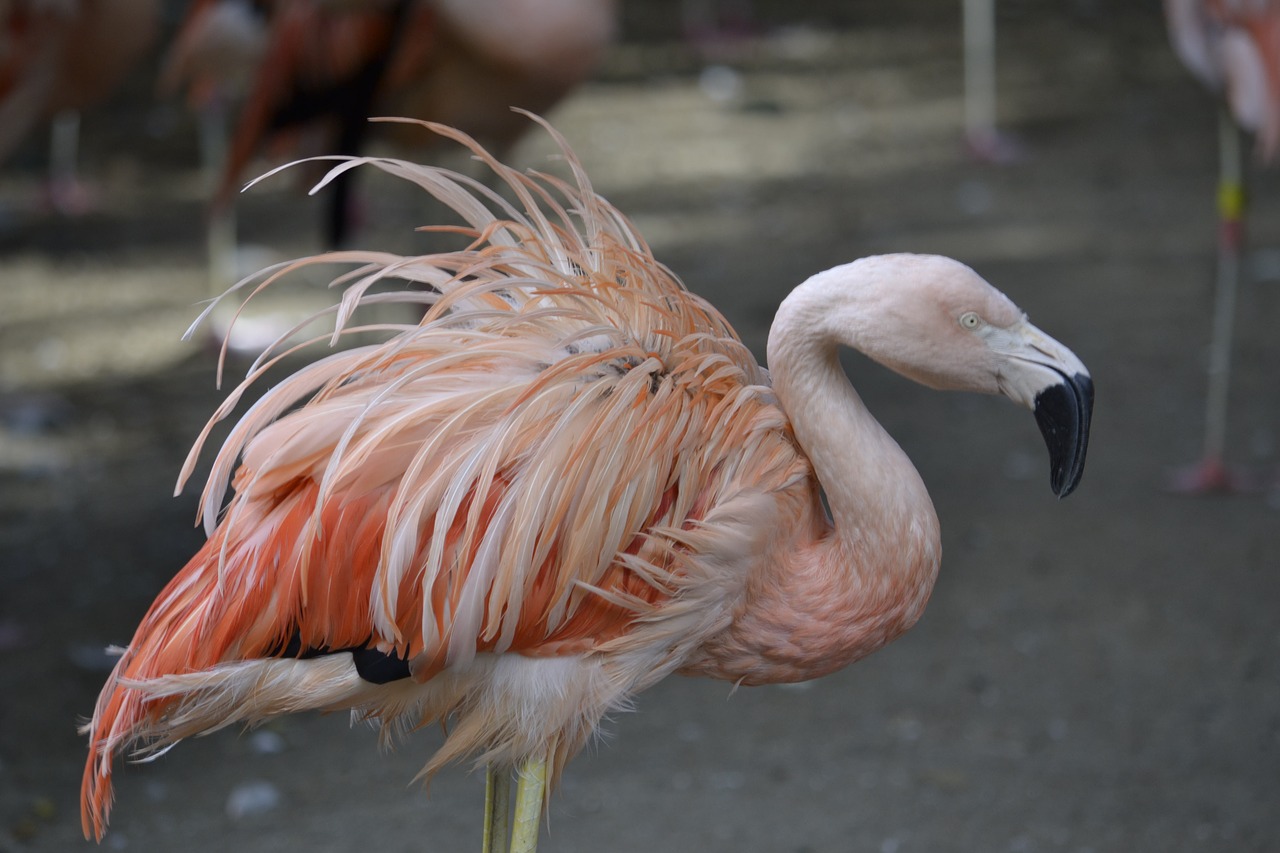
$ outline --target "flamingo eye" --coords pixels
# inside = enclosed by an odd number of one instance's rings
[[[982,325],[982,321],[977,312],[967,312],[960,316],[959,322],[962,327],[969,330],[974,330],[978,328]]]

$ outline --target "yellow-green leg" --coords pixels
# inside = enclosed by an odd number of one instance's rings
[[[510,774],[504,770],[496,770],[491,766],[487,766],[486,773],[485,819],[483,841],[483,853],[507,853],[508,847],[510,796]]]
[[[547,775],[547,763],[545,758],[541,756],[527,758],[519,769],[512,834],[511,853],[535,853],[539,834],[539,823],[544,804]]]

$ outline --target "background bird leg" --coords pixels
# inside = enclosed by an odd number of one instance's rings
[[[216,199],[210,208],[206,231],[206,241],[211,295],[219,295],[238,280],[236,253],[236,221],[234,200],[218,198],[217,191],[228,157],[228,120],[226,99],[219,93],[199,114],[199,142],[209,195]]]
[[[50,144],[50,170],[48,188],[48,197],[51,208],[64,215],[82,215],[92,207],[92,193],[79,181],[78,168],[80,125],[80,114],[78,110],[69,109],[58,112],[51,121]]]
[[[1218,190],[1219,232],[1214,308],[1209,356],[1203,456],[1199,463],[1175,472],[1172,481],[1173,491],[1190,494],[1235,491],[1245,486],[1241,475],[1228,469],[1225,463],[1225,448],[1232,345],[1244,228],[1245,195],[1240,131],[1225,103],[1219,113],[1220,168]]]
[[[996,61],[996,31],[995,0],[963,0],[963,54],[964,128],[965,142],[971,156],[982,162],[1001,165],[1017,161],[1022,155],[1022,149],[1018,142],[997,129]]]

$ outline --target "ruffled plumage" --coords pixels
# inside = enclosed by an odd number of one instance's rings
[[[84,780],[83,825],[101,837],[109,808],[111,761],[118,752],[159,750],[187,736],[297,710],[350,708],[396,729],[453,717],[449,738],[427,769],[467,756],[507,763],[541,750],[557,770],[583,744],[605,713],[685,662],[694,648],[725,626],[743,597],[749,563],[770,558],[794,530],[812,534],[823,521],[815,484],[760,366],[718,312],[680,285],[618,211],[595,194],[576,159],[553,129],[573,181],[506,168],[457,130],[426,125],[466,146],[510,189],[510,203],[481,183],[446,170],[380,158],[343,159],[329,174],[367,164],[416,183],[457,212],[472,243],[467,249],[416,258],[348,250],[270,269],[249,296],[304,265],[355,264],[334,283],[344,288],[327,342],[358,334],[383,339],[327,354],[272,387],[240,418],[216,457],[200,506],[209,541],[157,598],[104,688],[88,731],[92,744]],[[183,486],[215,422],[227,416],[266,370],[296,352],[281,339],[261,356],[201,433],[180,476]],[[412,676],[379,684],[360,677],[345,650],[364,647],[405,662]],[[423,304],[426,313],[416,325],[361,325],[360,307],[396,301]]]

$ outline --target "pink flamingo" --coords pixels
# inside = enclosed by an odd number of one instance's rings
[[[1240,127],[1256,135],[1258,155],[1265,161],[1272,159],[1280,144],[1280,3],[1275,0],[1165,0],[1166,18],[1174,48],[1188,69],[1223,100],[1219,116],[1218,260],[1210,350],[1203,453],[1199,463],[1175,473],[1171,484],[1176,491],[1195,493],[1235,490],[1245,484],[1244,479],[1225,464],[1225,451],[1232,343],[1244,232],[1245,191],[1240,136]]]
[[[117,754],[154,755],[185,737],[307,709],[344,710],[381,722],[385,735],[448,719],[448,738],[423,771],[428,777],[449,762],[471,759],[489,769],[484,849],[505,850],[511,770],[518,769],[512,851],[534,850],[545,793],[609,712],[672,672],[753,685],[817,678],[874,652],[912,626],[925,608],[940,562],[939,524],[925,486],[906,455],[867,410],[840,367],[836,352],[845,345],[928,387],[1001,394],[1034,411],[1050,452],[1052,490],[1065,497],[1083,474],[1092,405],[1092,383],[1083,363],[965,265],[937,256],[897,255],[867,258],[814,275],[782,301],[769,336],[767,372],[713,307],[684,288],[618,211],[597,195],[566,143],[556,134],[572,181],[509,169],[458,130],[427,126],[464,145],[514,194],[514,205],[478,181],[445,170],[383,158],[343,159],[334,172],[367,163],[415,182],[458,213],[468,248],[418,258],[347,250],[279,266],[262,284],[314,263],[353,263],[327,342],[348,334],[382,331],[386,341],[330,354],[275,385],[242,416],[217,455],[201,503],[208,541],[157,597],[103,688],[90,724],[82,807],[85,834],[102,838],[112,798],[112,761]],[[362,306],[390,300],[426,305],[419,323],[368,327],[352,319]],[[270,346],[199,437],[179,480],[185,483],[214,422],[227,416],[259,376],[288,352]]]

